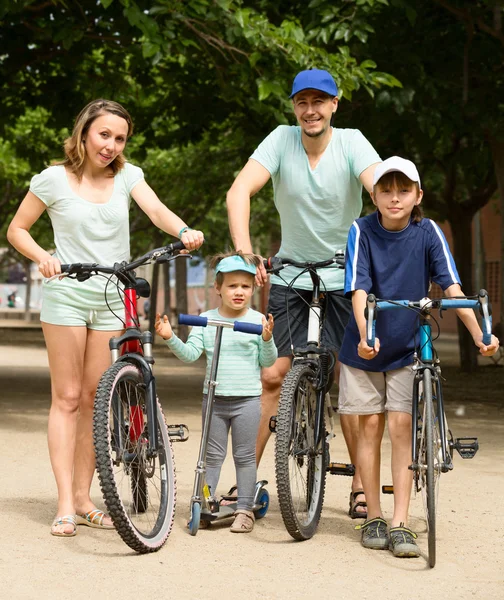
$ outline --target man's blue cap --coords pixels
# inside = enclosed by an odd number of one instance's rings
[[[338,95],[338,88],[332,76],[326,70],[313,69],[305,70],[297,74],[294,80],[291,95],[288,97],[292,98],[296,94],[307,89],[314,89],[328,94],[333,97]]]
[[[220,261],[217,265],[215,269],[216,274],[220,272],[225,273],[240,271],[247,272],[255,276],[257,270],[255,265],[246,263],[241,257],[237,255],[233,255],[225,258]]]

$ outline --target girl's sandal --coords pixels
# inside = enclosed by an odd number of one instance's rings
[[[254,512],[242,509],[235,510],[235,518],[233,523],[231,527],[230,526],[230,531],[236,533],[250,533],[253,529],[255,521],[255,517]]]
[[[64,515],[66,516],[56,517],[51,526],[51,535],[59,537],[72,537],[76,535],[77,531],[76,520],[75,515]],[[54,530],[55,527],[62,525],[72,525],[73,529],[71,532],[57,531]]]

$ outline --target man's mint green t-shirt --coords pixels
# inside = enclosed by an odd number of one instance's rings
[[[300,127],[280,125],[258,147],[251,157],[270,172],[274,188],[274,200],[281,220],[281,243],[278,256],[299,261],[321,261],[331,258],[337,250],[345,250],[348,233],[354,220],[359,217],[362,209],[362,186],[359,176],[366,168],[382,160],[369,142],[359,130],[332,128],[332,137],[317,166],[312,169],[302,143]],[[344,288],[344,271],[334,266],[319,272],[323,282],[322,289],[337,290]],[[296,280],[294,287],[301,289],[312,289],[311,277],[306,273]],[[289,283],[301,270],[293,267],[286,267],[281,272],[282,278]],[[287,285],[279,276],[271,276],[271,283]]]
[[[62,263],[96,263],[108,266],[130,259],[129,210],[132,190],[144,177],[142,170],[128,162],[114,177],[114,185],[112,193],[108,201],[102,204],[91,203],[72,191],[64,165],[51,166],[32,178],[29,190],[46,205],[54,233],[55,255]],[[49,294],[62,301],[81,303],[85,299],[90,309],[102,309],[104,304],[104,291],[107,281],[103,277],[95,276],[84,282],[66,278],[43,283],[44,297]],[[115,284],[109,284],[107,288],[107,298],[117,306],[118,297]]]

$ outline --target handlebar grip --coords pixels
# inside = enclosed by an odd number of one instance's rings
[[[62,273],[67,272],[69,271],[72,265],[70,264],[61,264],[61,271]]]
[[[482,341],[486,346],[490,345],[491,341],[492,333],[492,322],[491,311],[489,303],[488,292],[483,289],[479,291],[478,298],[480,305],[481,309],[481,313],[483,317],[483,337]]]
[[[199,316],[184,314],[180,314],[178,318],[178,323],[182,325],[196,326],[207,327],[208,318]]]
[[[183,242],[179,240],[180,241],[175,242],[171,244],[170,245],[173,251],[183,250],[186,249],[186,248]]]
[[[267,259],[263,260],[265,269],[269,272],[273,272],[280,271],[284,266],[282,259],[282,258],[275,256],[267,258],[269,259]]]
[[[337,250],[335,254],[335,259],[334,261],[338,268],[343,269],[345,269],[345,252],[341,250]]]
[[[366,342],[370,348],[374,348],[375,342],[375,331],[376,309],[376,297],[372,294],[368,294],[366,302]]]
[[[233,330],[236,331],[252,334],[261,335],[263,331],[263,325],[253,323],[236,321],[235,320]]]

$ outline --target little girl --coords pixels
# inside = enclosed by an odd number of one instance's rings
[[[277,357],[277,350],[272,338],[273,318],[270,313],[267,320],[263,315],[249,307],[254,287],[254,283],[259,257],[237,253],[228,253],[215,256],[210,264],[216,273],[215,288],[222,301],[220,308],[204,312],[201,316],[213,319],[262,323],[264,332],[259,336],[236,332],[228,328],[223,329],[219,363],[218,380],[208,442],[206,480],[213,496],[216,490],[222,465],[226,456],[229,428],[232,432],[233,457],[235,465],[238,490],[237,507],[231,532],[247,533],[252,531],[255,519],[252,509],[256,477],[256,440],[260,417],[260,397],[262,390],[260,374],[261,368],[272,366]],[[156,318],[156,330],[176,356],[184,362],[192,362],[198,359],[204,350],[207,358],[207,368],[203,393],[203,421],[205,416],[209,377],[214,348],[215,332],[212,327],[193,327],[185,344],[173,332],[166,315],[161,319],[159,313]]]

